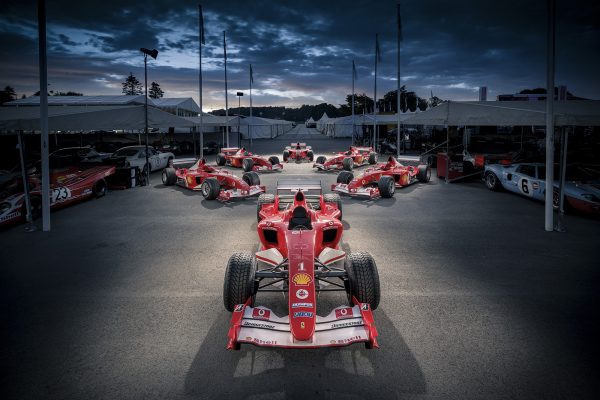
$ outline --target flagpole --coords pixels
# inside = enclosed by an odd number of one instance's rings
[[[356,72],[355,63],[353,59],[352,64],[352,128],[353,126],[352,135],[352,140],[351,144],[354,145],[355,127],[355,86]]]
[[[202,7],[199,3],[199,95],[200,117],[200,130],[199,135],[200,155],[200,159],[204,158],[203,149],[203,92],[202,69],[202,46],[205,42],[204,35],[204,23],[203,18]],[[196,154],[193,155],[196,157]]]
[[[376,38],[375,59],[374,82],[374,105],[373,109],[374,113],[373,118],[373,136],[372,147],[376,152],[376,133],[377,117],[376,119],[377,111],[377,102],[376,98],[377,90],[377,69],[379,52],[378,35],[376,32]]]
[[[225,128],[225,139],[226,147],[229,147],[229,136],[228,113],[228,98],[227,75],[227,64],[226,41],[226,31],[223,31],[223,37],[224,57],[225,91],[225,109],[226,113]]]
[[[401,109],[400,104],[401,91],[400,76],[400,43],[402,39],[401,28],[400,5],[398,2],[397,7],[397,16],[398,20],[397,33],[397,139],[397,144],[396,142],[397,150],[397,157],[401,156],[400,155],[400,127],[401,123],[400,112]]]
[[[249,88],[250,102],[250,122],[248,125],[250,141],[250,150],[252,150],[252,119],[253,113],[252,106],[253,108],[252,101],[252,93],[253,73],[252,66],[250,63],[250,84]]]

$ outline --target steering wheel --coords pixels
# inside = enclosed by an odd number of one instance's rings
[[[295,230],[309,230],[309,228],[307,226],[303,225],[297,225],[292,229]]]

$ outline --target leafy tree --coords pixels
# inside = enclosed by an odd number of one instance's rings
[[[159,84],[155,82],[152,82],[149,91],[149,97],[153,99],[156,99],[161,98],[165,95]]]
[[[0,91],[0,104],[11,101],[16,99],[17,97],[15,90],[11,87],[7,85],[4,89]]]
[[[432,96],[429,100],[428,102],[430,107],[434,107],[442,103],[444,101],[436,96]]]
[[[369,97],[364,93],[360,94],[355,94],[354,98],[355,102],[355,114],[362,114],[363,112],[368,113],[373,111],[373,103],[374,105],[373,99]],[[351,111],[352,103],[352,95],[350,94],[346,96],[347,105]]]
[[[141,84],[135,76],[130,72],[130,74],[122,84],[122,93],[126,95],[141,95],[143,92]]]
[[[418,98],[418,101],[417,106],[420,111],[424,111],[427,109],[428,105],[428,103],[426,99]]]

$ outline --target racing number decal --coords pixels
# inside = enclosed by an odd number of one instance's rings
[[[60,188],[56,188],[52,189],[51,196],[51,203],[54,203],[66,200],[70,198],[71,196],[71,191],[66,187],[58,187]]]
[[[532,186],[531,188],[531,183],[528,179],[524,178],[521,178],[518,183],[518,188],[521,193],[527,196],[532,197],[533,195]]]

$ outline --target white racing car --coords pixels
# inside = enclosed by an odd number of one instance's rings
[[[118,149],[111,157],[112,160],[118,160],[124,162],[126,166],[139,167],[141,171],[145,171],[146,159],[145,146],[129,146]],[[170,165],[174,158],[174,154],[170,152],[160,152],[148,146],[149,155],[148,153],[148,160],[150,167],[150,172],[162,169]]]

